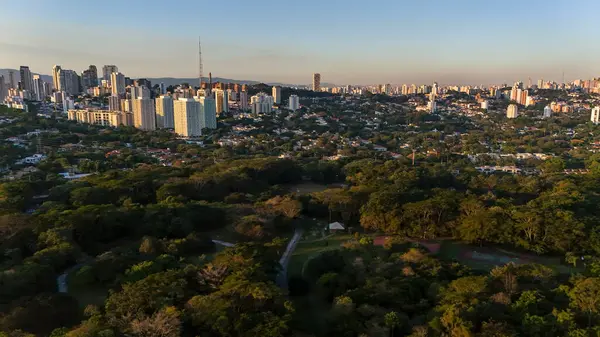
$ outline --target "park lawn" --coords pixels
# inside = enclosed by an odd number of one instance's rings
[[[311,258],[318,255],[323,252],[333,250],[339,249],[343,243],[353,238],[353,236],[348,234],[338,234],[340,235],[335,235],[323,240],[299,242],[295,250],[292,254],[288,267],[288,277],[295,275],[301,275],[304,263]]]
[[[505,263],[471,259],[463,256],[464,252],[469,251],[482,251],[488,254],[492,254],[497,255],[515,258],[515,257],[528,259],[528,263],[535,263],[544,265],[552,269],[558,273],[567,275],[576,272],[582,272],[584,268],[574,268],[563,263],[560,258],[547,256],[536,256],[532,253],[521,253],[493,246],[485,246],[481,247],[454,240],[442,240],[438,258],[446,260],[455,260],[475,270],[486,272]]]

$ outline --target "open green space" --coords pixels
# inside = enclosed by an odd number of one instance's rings
[[[295,250],[290,259],[288,267],[288,276],[293,275],[301,275],[304,264],[307,261],[311,258],[318,255],[323,252],[340,248],[343,243],[353,238],[353,236],[348,234],[337,234],[322,240],[320,240],[299,242]]]

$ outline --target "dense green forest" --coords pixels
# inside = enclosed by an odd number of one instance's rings
[[[203,147],[183,142],[166,131],[143,132],[130,128],[110,129],[24,115],[7,114],[20,120],[0,128],[2,140],[39,129],[52,131],[22,147],[2,143],[2,167],[21,170],[14,160],[41,147],[49,156],[28,174],[0,181],[0,336],[104,337],[119,336],[596,336],[600,335],[600,228],[598,220],[600,155],[575,151],[543,161],[531,161],[530,166],[540,168],[540,175],[482,174],[455,148],[460,146],[465,153],[476,151],[496,130],[488,129],[439,146],[440,155],[390,159],[368,148],[339,150],[346,155],[335,161],[322,159],[337,152],[330,135],[323,134],[312,149],[300,150],[296,156],[278,156],[291,150],[296,142],[279,139],[271,143],[257,130],[256,141],[229,147],[216,145],[221,130],[207,136]],[[429,250],[428,244],[458,243],[481,255],[492,247],[527,257],[509,263],[475,264],[458,254],[451,255]],[[551,147],[558,152],[568,152],[563,142],[558,142],[540,135],[514,136],[504,145],[524,150]],[[305,232],[305,249],[314,249],[287,271],[279,262],[297,230]],[[414,135],[413,143],[424,148],[440,145],[433,132]],[[401,145],[398,134],[380,133],[371,138],[373,144]],[[174,161],[167,164],[150,155],[152,147],[167,148]],[[90,176],[70,181],[57,174],[74,167]],[[347,229],[340,233],[322,231],[328,222],[341,221]],[[565,167],[587,168],[589,174],[564,175]],[[594,141],[591,128],[580,141]],[[73,145],[78,149],[65,151],[62,145]],[[308,185],[315,190],[302,191]]]

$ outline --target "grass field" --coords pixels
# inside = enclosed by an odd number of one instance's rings
[[[339,184],[333,184],[329,185],[319,184],[311,182],[305,182],[297,184],[290,185],[286,185],[290,193],[295,193],[300,195],[304,195],[323,191],[330,188],[339,188],[343,185]]]
[[[443,240],[438,254],[441,259],[456,260],[475,270],[488,271],[497,266],[506,264],[507,262],[524,263],[535,263],[544,265],[551,268],[557,272],[563,274],[569,274],[575,271],[579,271],[579,268],[574,269],[570,266],[563,263],[560,257],[542,256],[538,256],[534,254],[523,252],[523,253],[492,246],[479,246],[466,244],[466,243],[453,240]]]
[[[299,242],[295,250],[290,259],[288,267],[288,277],[292,275],[301,275],[304,263],[311,258],[325,251],[338,249],[343,243],[353,238],[353,236],[348,234],[338,234],[323,240]]]

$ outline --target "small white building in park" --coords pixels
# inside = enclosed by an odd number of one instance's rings
[[[337,231],[341,230],[341,231],[345,230],[345,226],[341,223],[339,222],[329,223],[329,230],[332,231]]]

